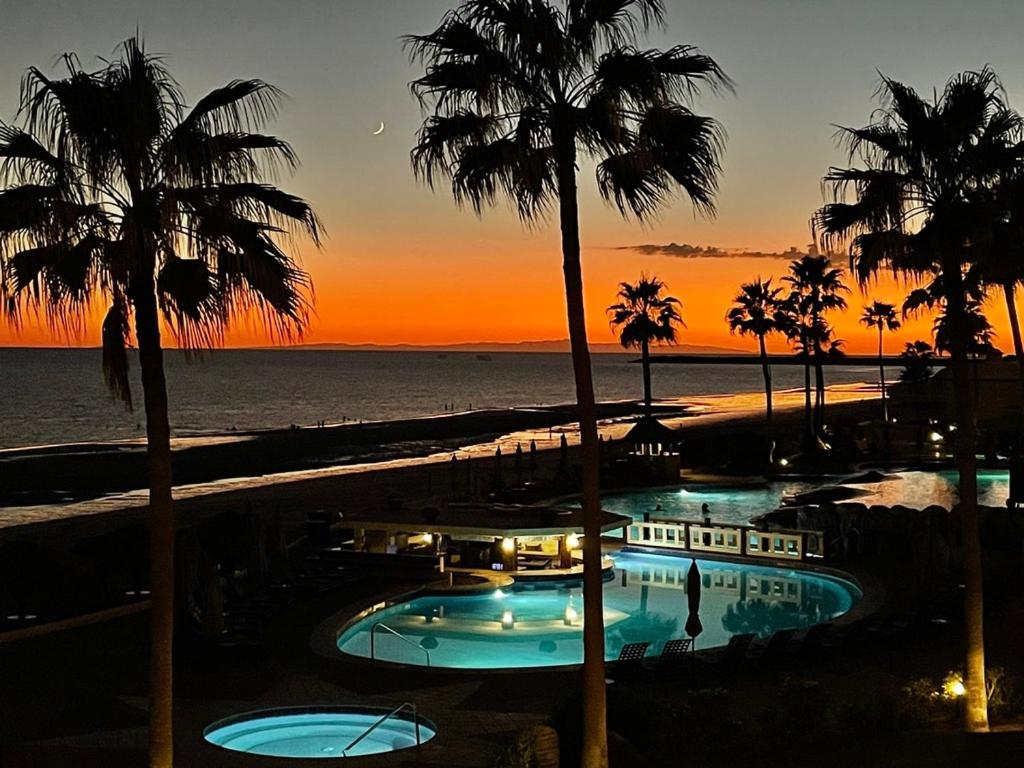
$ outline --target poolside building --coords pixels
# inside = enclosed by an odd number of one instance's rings
[[[344,516],[340,524],[347,534],[341,551],[374,558],[389,555],[433,560],[440,568],[500,571],[507,573],[522,573],[544,571],[563,574],[580,568],[584,516],[581,508],[553,506],[531,506],[504,504],[454,504],[417,508],[390,508]],[[619,529],[631,521],[628,517],[603,510],[601,526],[603,532]]]

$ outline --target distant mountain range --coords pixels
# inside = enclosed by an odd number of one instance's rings
[[[385,345],[367,344],[319,343],[294,345],[286,348],[316,351],[410,351],[433,352],[569,352],[569,341],[566,339],[556,340],[525,341],[519,342],[470,342],[450,344],[429,344],[425,345],[405,344]],[[710,345],[679,344],[673,346],[657,347],[654,352],[670,352],[680,354],[745,354],[744,350]],[[618,343],[591,343],[590,348],[593,353],[618,353],[636,355],[638,351],[625,349]]]

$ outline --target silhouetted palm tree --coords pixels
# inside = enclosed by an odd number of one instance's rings
[[[904,366],[899,375],[899,381],[908,384],[922,384],[928,381],[932,375],[931,363],[934,358],[934,353],[930,344],[922,340],[905,343],[904,351],[899,355]]]
[[[977,261],[981,279],[986,285],[997,286],[1003,294],[1006,305],[1014,352],[1018,360],[1022,380],[1024,384],[1024,346],[1015,299],[1016,287],[1024,281],[1024,165],[1015,157],[1011,157],[1009,167],[1003,169],[998,182],[991,191],[991,203],[998,212],[991,232],[975,238],[973,248],[977,253]]]
[[[734,299],[734,306],[728,310],[726,317],[731,333],[737,333],[743,336],[752,335],[758,339],[766,401],[766,419],[770,439],[773,439],[772,424],[773,411],[772,406],[772,380],[766,346],[766,337],[773,333],[784,332],[786,327],[785,311],[780,299],[782,288],[773,288],[770,281],[757,278],[754,282],[741,285],[740,291]]]
[[[406,38],[413,56],[425,64],[426,72],[411,87],[431,114],[424,122],[411,158],[417,175],[431,185],[441,177],[450,178],[455,199],[479,211],[502,194],[512,201],[523,221],[535,221],[557,207],[560,225],[568,320],[581,431],[585,528],[584,559],[584,767],[607,765],[604,658],[596,416],[583,301],[576,164],[581,157],[597,160],[597,184],[603,197],[642,219],[654,214],[678,188],[704,213],[713,214],[723,134],[715,120],[695,114],[688,105],[702,88],[731,87],[717,63],[690,45],[679,45],[664,51],[637,49],[637,34],[664,20],[662,0],[531,0],[466,0],[430,34]]]
[[[886,330],[893,332],[901,328],[901,323],[894,305],[876,300],[870,305],[864,307],[861,317],[860,322],[868,328],[875,328],[878,332],[878,346],[880,385],[884,429],[888,447],[889,419],[887,405],[887,392],[884,365],[883,335]]]
[[[276,234],[295,224],[317,240],[317,219],[307,203],[263,182],[265,176],[297,162],[287,142],[254,132],[275,113],[280,93],[259,80],[235,80],[201,98],[190,111],[163,61],[147,53],[135,37],[119,47],[119,56],[97,72],[84,71],[73,54],[63,57],[68,76],[52,80],[34,67],[22,83],[21,128],[2,127],[0,142],[6,186],[0,193],[0,261],[9,296],[4,308],[15,321],[24,309],[41,306],[56,325],[76,322],[94,299],[110,306],[102,325],[103,366],[110,389],[130,407],[127,351],[134,321],[146,412],[152,583],[152,648],[150,678],[150,764],[164,768],[172,764],[172,667],[175,521],[172,506],[170,435],[161,338],[161,319],[184,347],[218,342],[231,319],[256,314],[279,336],[301,331],[307,316],[309,280],[275,241]]]
[[[825,390],[823,368],[823,360],[828,352],[838,353],[838,347],[833,344],[831,338],[834,331],[824,318],[827,312],[846,309],[846,302],[841,294],[849,290],[842,281],[843,270],[833,267],[827,255],[808,254],[790,263],[790,273],[781,279],[791,286],[790,302],[801,322],[798,337],[803,348],[801,352],[809,357],[809,364],[814,366],[816,395],[814,417],[814,431],[816,438],[820,438],[824,430]]]
[[[933,99],[923,98],[909,87],[886,77],[881,81],[881,104],[868,127],[841,130],[853,168],[831,168],[824,180],[833,188],[834,202],[820,210],[815,221],[827,241],[849,241],[853,268],[862,284],[868,282],[882,267],[913,276],[928,274],[941,281],[948,319],[955,408],[958,423],[956,452],[959,475],[959,493],[964,542],[966,670],[965,722],[969,730],[986,730],[988,725],[985,680],[981,552],[978,529],[975,408],[970,393],[968,350],[971,335],[967,325],[968,288],[963,275],[972,264],[971,244],[979,233],[991,229],[992,205],[987,205],[986,192],[1017,155],[1021,119],[1006,105],[1005,95],[993,71],[988,69],[956,75]]]
[[[662,343],[675,344],[678,326],[686,327],[679,312],[682,303],[676,298],[664,295],[667,285],[656,277],[648,277],[642,274],[639,280],[634,284],[623,282],[616,296],[621,300],[607,308],[612,328],[618,329],[620,342],[624,348],[641,349],[645,416],[651,416],[652,396],[649,349],[652,344]]]
[[[965,314],[968,338],[967,353],[972,358],[987,357],[998,351],[993,344],[995,336],[994,328],[985,315],[980,301],[968,300],[965,304]],[[953,346],[951,322],[948,312],[943,304],[942,310],[936,316],[933,323],[933,332],[935,343],[935,350],[941,354],[951,352]]]

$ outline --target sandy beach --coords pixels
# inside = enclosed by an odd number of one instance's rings
[[[512,458],[517,445],[526,450],[536,442],[538,467],[544,472],[559,462],[559,448],[564,435],[574,462],[580,439],[569,406],[553,408],[471,413],[425,419],[239,435],[231,439],[185,439],[177,442],[175,495],[180,525],[232,508],[244,509],[264,504],[296,513],[320,507],[337,507],[343,498],[345,509],[372,509],[393,493],[409,499],[430,498],[457,483],[479,482],[491,476],[496,449],[502,449],[505,472],[512,476]],[[51,477],[57,462],[79,467],[93,482],[85,498],[55,503],[7,504],[0,506],[0,538],[77,538],[107,531],[144,517],[148,492],[141,486],[119,491],[116,481],[103,493],[97,491],[103,478],[130,483],[131,475],[117,474],[134,465],[141,481],[142,446],[119,444],[19,452],[0,452],[0,466],[32,466],[32,472]],[[709,439],[724,441],[732,434],[764,431],[763,396],[752,394],[706,397],[686,402],[662,401],[657,408],[665,425],[682,430],[683,442]],[[851,385],[829,389],[829,403],[836,418],[849,420],[870,417],[874,388]],[[621,439],[632,426],[637,403],[603,404],[600,437],[610,441]],[[776,392],[776,421],[781,434],[792,434],[803,418],[803,393],[799,391]],[[365,447],[367,452],[333,460],[315,451],[340,443]],[[219,478],[183,483],[179,478],[196,467]],[[16,475],[23,483],[29,475],[21,468]],[[276,466],[281,470],[260,472],[256,468]]]

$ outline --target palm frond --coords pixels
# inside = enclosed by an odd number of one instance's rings
[[[198,101],[180,123],[176,131],[187,132],[197,128],[208,134],[246,133],[258,131],[267,123],[275,118],[284,95],[280,89],[259,79],[236,79],[208,93]]]
[[[129,411],[133,408],[129,376],[129,362],[127,352],[131,336],[129,310],[128,305],[122,294],[116,292],[101,327],[102,364],[105,381],[113,397],[124,404]]]

